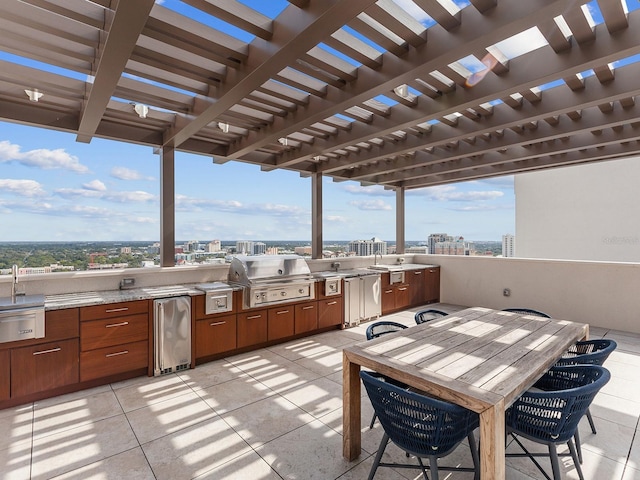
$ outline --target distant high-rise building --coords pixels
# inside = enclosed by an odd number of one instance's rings
[[[445,233],[437,233],[429,235],[428,240],[428,254],[436,254],[436,244],[439,242],[451,242],[454,240],[453,237]]]
[[[236,252],[239,254],[247,255],[251,255],[253,252],[254,241],[237,241],[236,244]]]
[[[220,240],[213,240],[207,244],[207,252],[212,253],[220,252],[221,250],[221,244]]]
[[[132,249],[129,245],[129,247],[121,247],[120,249],[120,253],[123,254],[130,254],[132,253]]]
[[[465,242],[463,237],[458,237],[449,241],[445,241],[435,242],[434,249],[434,254],[449,255],[463,255],[470,256],[474,250],[474,246],[472,242]]]
[[[387,242],[381,240],[375,237],[369,240],[356,240],[349,242],[349,251],[354,253],[358,256],[370,256],[376,254],[387,255]]]
[[[264,255],[266,252],[266,244],[262,242],[255,242],[253,246],[253,249],[252,254],[255,255]]]
[[[516,244],[515,236],[511,234],[506,234],[502,236],[502,257],[515,257],[515,242]]]
[[[184,247],[184,251],[190,252],[194,252],[199,250],[200,249],[200,245],[198,241],[196,240],[191,240],[186,243]]]

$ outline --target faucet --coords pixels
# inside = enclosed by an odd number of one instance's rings
[[[382,255],[378,249],[374,254],[374,265],[378,265],[377,260],[378,255],[380,255],[380,261],[382,261]]]
[[[11,296],[14,300],[17,294],[18,274],[18,265],[14,264],[13,266],[12,264],[12,279]]]

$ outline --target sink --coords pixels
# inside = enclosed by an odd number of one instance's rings
[[[369,269],[385,271],[400,271],[403,269],[402,265],[372,265],[368,267]]]
[[[18,309],[40,307],[44,308],[45,299],[44,295],[18,295],[14,297],[0,297],[0,312],[9,310]]]

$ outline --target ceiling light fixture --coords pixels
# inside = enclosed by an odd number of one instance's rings
[[[224,133],[229,133],[230,127],[231,126],[227,123],[218,122],[217,127]]]
[[[31,102],[38,102],[39,100],[43,95],[38,89],[34,89],[32,90],[24,89],[25,92],[28,96]]]
[[[134,109],[137,114],[138,114],[140,118],[146,118],[149,110],[149,107],[146,105],[137,103],[134,105]]]
[[[409,95],[408,86],[406,83],[394,88],[394,93],[403,98],[408,98]]]
[[[285,137],[281,137],[283,138],[279,138],[278,141],[280,144],[284,146],[288,146],[288,139]]]

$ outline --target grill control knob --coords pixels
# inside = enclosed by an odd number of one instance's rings
[[[299,292],[297,293],[304,294],[305,290],[304,292],[304,289],[300,288],[298,291]]]
[[[281,296],[285,296],[288,294],[284,291],[281,291]]]

